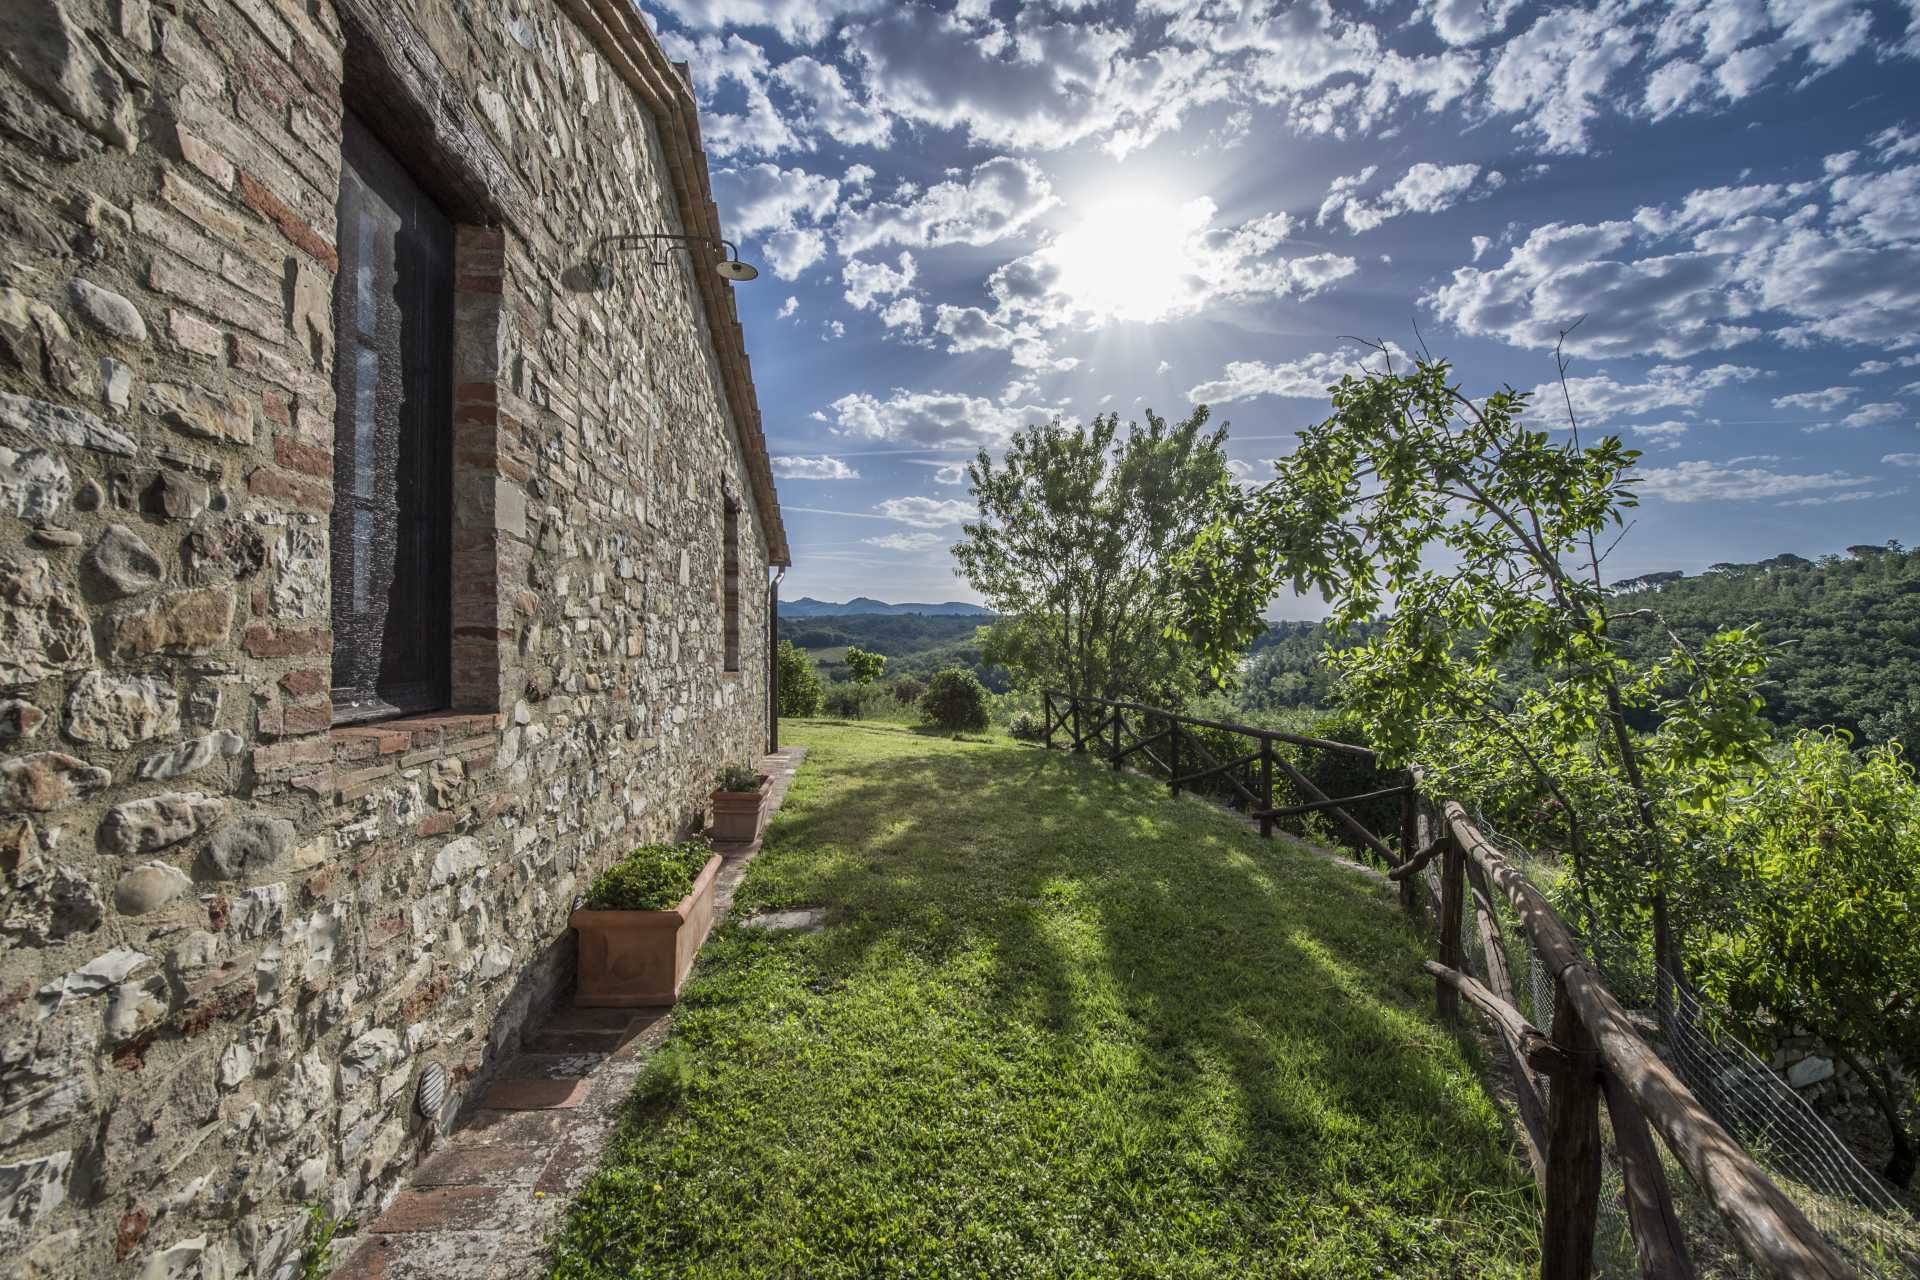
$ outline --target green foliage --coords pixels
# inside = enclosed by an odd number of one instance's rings
[[[895,702],[903,706],[910,706],[918,703],[927,690],[927,683],[917,679],[906,677],[894,681],[890,689]]]
[[[1032,742],[1044,741],[1045,727],[1042,716],[1031,711],[1021,710],[1013,713],[1006,723],[1008,735],[1017,741]]]
[[[811,658],[794,641],[782,639],[777,651],[777,677],[779,689],[779,714],[783,716],[805,717],[813,715],[818,711],[822,693],[821,681]]]
[[[720,772],[718,783],[718,790],[737,793],[757,791],[763,780],[763,775],[749,764],[727,764]]]
[[[1896,1141],[1889,1179],[1906,1186],[1914,1174],[1914,1156],[1886,1062],[1920,1063],[1920,857],[1920,786],[1896,745],[1855,754],[1840,734],[1806,732],[1789,742],[1771,768],[1742,781],[1724,809],[1700,816],[1713,892],[1702,896],[1699,922],[1693,932],[1694,964],[1704,990],[1725,1002],[1750,1030],[1805,1029],[1849,1062],[1872,1088]]]
[[[659,911],[673,908],[686,895],[713,852],[710,842],[703,836],[676,843],[643,844],[596,877],[586,895],[585,907],[597,910]]]
[[[920,702],[921,717],[925,722],[945,731],[983,732],[988,726],[987,693],[971,672],[956,668],[937,673],[933,678]]]
[[[953,550],[960,572],[1002,617],[991,627],[982,655],[987,663],[1007,666],[1027,686],[1048,685],[1088,695],[1178,703],[1201,685],[1187,647],[1168,633],[1180,602],[1170,556],[1215,519],[1231,486],[1225,466],[1223,429],[1206,433],[1207,410],[1172,424],[1150,411],[1120,439],[1117,414],[1097,415],[1090,424],[1032,426],[1016,434],[998,465],[984,449],[967,471],[979,513]]]
[[[818,932],[716,931],[673,1016],[669,1063],[649,1068],[605,1160],[573,1201],[549,1251],[556,1280],[707,1276],[866,1280],[881,1277],[1527,1277],[1537,1271],[1538,1197],[1477,1071],[1474,1047],[1434,1023],[1422,941],[1362,878],[1124,773],[999,741],[958,741],[895,726],[796,725],[810,756],[740,889],[737,911],[823,906],[828,923]]]
[[[885,656],[865,650],[855,646],[847,649],[844,660],[855,684],[866,685],[878,679],[884,670],[887,660]]]
[[[896,706],[889,692],[869,684],[864,685],[848,682],[829,685],[821,706],[825,714],[835,718],[857,720],[883,718],[893,712]]]
[[[351,1218],[335,1217],[324,1204],[316,1204],[308,1206],[301,1258],[303,1280],[325,1280],[333,1265],[330,1256],[332,1244],[337,1237],[351,1232],[355,1224]]]

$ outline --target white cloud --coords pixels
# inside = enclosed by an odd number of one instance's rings
[[[1511,15],[1521,7],[1520,0],[1420,0],[1419,10],[1432,24],[1437,35],[1448,44],[1457,46],[1471,44],[1502,33]]]
[[[1053,411],[1033,404],[998,404],[987,398],[947,392],[913,392],[896,388],[885,400],[865,392],[845,395],[830,404],[832,430],[838,435],[860,439],[910,443],[926,447],[999,445],[1028,423],[1050,420]]]
[[[1841,419],[1839,425],[1844,428],[1856,428],[1900,420],[1910,416],[1909,411],[1901,403],[1883,402],[1864,405]]]
[[[811,457],[795,455],[775,455],[770,460],[775,477],[783,479],[829,480],[858,479],[859,473],[839,458],[828,456]]]
[[[736,34],[689,39],[675,32],[662,32],[660,41],[675,61],[689,62],[699,103],[702,143],[710,157],[755,154],[774,155],[803,148],[806,144],[775,107],[768,92],[770,66],[761,47]],[[728,83],[738,85],[742,104],[740,111],[719,111],[715,105]]]
[[[800,306],[797,297],[789,295],[784,301],[776,314],[777,318],[785,319],[794,315]]]
[[[1763,467],[1744,467],[1701,460],[1681,461],[1670,467],[1647,468],[1639,471],[1640,493],[1678,503],[1723,500],[1748,500],[1781,498],[1806,492],[1856,488],[1870,480],[1841,472],[1802,474],[1779,473]]]
[[[798,117],[801,127],[810,134],[823,134],[841,145],[884,147],[890,140],[895,122],[888,113],[862,101],[846,83],[837,67],[803,55],[780,65],[773,77],[794,94],[802,109]]]
[[[883,262],[869,262],[855,258],[847,259],[842,266],[842,279],[846,286],[844,295],[847,302],[857,309],[864,310],[874,306],[879,299],[902,293],[911,288],[918,270],[911,254],[904,251],[899,255],[897,267],[891,267]]]
[[[1678,365],[1662,365],[1651,368],[1640,382],[1622,382],[1606,374],[1567,378],[1565,398],[1558,382],[1542,383],[1532,392],[1532,408],[1552,425],[1564,425],[1566,397],[1570,397],[1580,425],[1603,425],[1620,416],[1630,416],[1668,409],[1690,410],[1700,405],[1711,391],[1760,376],[1762,370],[1749,366],[1723,364],[1701,369]]]
[[[901,297],[895,299],[880,311],[879,316],[884,326],[889,329],[900,329],[912,334],[918,334],[924,327],[923,305],[917,298]]]
[[[902,532],[861,539],[864,543],[888,550],[903,552],[923,551],[945,544],[948,540],[946,536],[931,532]]]
[[[724,224],[733,236],[744,240],[762,232],[786,229],[799,221],[819,223],[834,213],[839,203],[839,181],[795,167],[785,168],[769,163],[719,169],[711,177],[715,200],[721,211]]]
[[[923,528],[941,528],[957,524],[978,514],[975,504],[960,500],[927,498],[920,495],[883,499],[874,509],[884,516]]]
[[[955,463],[939,465],[935,473],[934,480],[937,484],[949,486],[958,486],[967,480],[965,464]]]
[[[761,243],[764,254],[775,275],[784,280],[796,279],[826,255],[826,242],[824,233],[814,228],[801,228],[778,232],[763,237]]]
[[[812,45],[825,37],[840,18],[880,8],[881,0],[654,0],[658,7],[672,13],[683,24],[702,30],[718,30],[739,27],[770,27],[792,44]]]
[[[1588,149],[1588,127],[1602,110],[1612,74],[1631,63],[1637,54],[1636,30],[1628,18],[1634,5],[1626,0],[1605,0],[1589,9],[1558,9],[1541,15],[1527,30],[1505,43],[1486,79],[1487,102],[1495,113],[1518,116],[1513,132],[1537,138],[1544,151],[1580,154]]]
[[[1920,468],[1920,453],[1905,452],[1907,453],[1890,453],[1885,455],[1880,459],[1884,463],[1901,467]]]
[[[1479,165],[1466,163],[1444,166],[1422,161],[1411,166],[1401,178],[1378,196],[1368,200],[1353,193],[1368,181],[1375,168],[1371,166],[1358,175],[1335,180],[1316,217],[1316,225],[1325,226],[1337,213],[1352,233],[1368,231],[1386,220],[1409,213],[1439,213],[1464,200],[1483,172]],[[1479,190],[1482,196],[1501,186],[1506,179],[1497,171],[1487,170]]]
[[[901,5],[848,33],[849,45],[863,65],[873,104],[892,115],[934,128],[964,131],[974,146],[1048,151],[1098,137],[1109,152],[1122,156],[1175,127],[1193,107],[1227,96],[1227,76],[1205,50],[1172,38],[1133,57],[1134,33],[1096,21],[1049,22],[1042,12],[1024,9],[1003,24],[982,12],[941,14],[929,7]]]
[[[986,245],[1020,231],[1056,202],[1046,175],[1030,161],[1002,156],[977,164],[964,182],[948,179],[909,199],[875,203],[843,215],[838,226],[838,251],[849,257],[865,249],[894,242],[915,248],[955,244]]]
[[[1907,492],[1906,486],[1885,490],[1855,490],[1827,495],[1805,497],[1781,502],[1776,505],[1783,507],[1811,507],[1873,500],[1900,495]]]
[[[1788,394],[1773,398],[1771,402],[1773,408],[1802,410],[1814,412],[1831,412],[1859,394],[1860,388],[1852,386],[1833,386],[1820,390]]]
[[[1214,405],[1266,396],[1285,398],[1323,400],[1328,397],[1328,387],[1347,375],[1363,376],[1370,370],[1384,369],[1384,362],[1379,352],[1352,346],[1335,352],[1307,354],[1294,360],[1270,364],[1254,361],[1229,362],[1219,378],[1191,387],[1186,394],[1190,402]],[[1389,346],[1396,368],[1411,368],[1411,361],[1403,350]]]

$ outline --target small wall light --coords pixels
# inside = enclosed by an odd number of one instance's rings
[[[587,261],[574,274],[579,282],[576,287],[593,290],[604,289],[612,283],[613,272],[608,256],[612,250],[647,248],[652,255],[650,264],[656,269],[666,265],[668,253],[675,247],[685,247],[691,253],[695,245],[720,246],[725,255],[712,265],[717,274],[730,281],[743,282],[757,279],[758,269],[739,259],[736,246],[730,241],[710,237],[663,233],[620,233],[601,237],[592,244]]]

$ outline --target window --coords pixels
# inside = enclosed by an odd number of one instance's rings
[[[447,706],[451,658],[450,533],[454,226],[359,119],[349,113],[344,119],[343,164],[338,212],[339,268],[335,283],[336,395],[332,545],[333,702],[335,722],[350,722]]]
[[[724,671],[739,672],[741,663],[739,516],[739,507],[730,497],[725,499],[723,519],[723,626]]]

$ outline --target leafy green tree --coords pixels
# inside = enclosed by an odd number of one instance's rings
[[[952,668],[934,674],[920,702],[922,718],[935,727],[948,732],[970,731],[979,732],[988,728],[987,697],[985,689],[970,671],[960,668]]]
[[[953,550],[961,573],[1003,618],[990,630],[982,658],[1010,667],[1028,688],[1041,683],[1084,695],[1178,703],[1203,683],[1190,649],[1169,631],[1179,609],[1179,583],[1170,570],[1172,555],[1220,516],[1230,484],[1224,456],[1224,428],[1208,432],[1205,407],[1174,424],[1148,410],[1145,425],[1130,423],[1122,437],[1117,414],[1098,415],[1088,424],[1039,424],[1018,432],[998,465],[984,449],[967,471],[979,514]]]
[[[1304,431],[1270,483],[1234,502],[1182,557],[1187,635],[1222,666],[1261,629],[1260,613],[1281,586],[1324,594],[1336,632],[1373,620],[1391,601],[1394,611],[1363,643],[1324,655],[1369,740],[1392,763],[1423,763],[1436,790],[1452,790],[1461,760],[1485,755],[1490,738],[1549,794],[1567,839],[1582,900],[1616,926],[1645,913],[1664,973],[1683,973],[1670,896],[1684,842],[1663,818],[1667,808],[1712,806],[1710,782],[1758,755],[1766,737],[1752,689],[1757,645],[1747,633],[1732,632],[1697,650],[1679,645],[1653,669],[1638,671],[1617,646],[1600,545],[1633,506],[1633,452],[1612,436],[1584,446],[1577,430],[1558,440],[1535,424],[1528,396],[1509,387],[1477,400],[1462,393],[1442,361],[1423,360],[1410,370],[1344,378],[1332,391],[1332,417]],[[1542,678],[1542,687],[1516,696],[1499,679],[1501,662],[1522,653]],[[1636,741],[1628,712],[1655,704],[1674,731],[1660,742]]]
[[[854,646],[846,650],[845,661],[854,683],[864,686],[878,679],[883,672],[888,659],[882,655]]]
[[[781,640],[777,651],[778,709],[781,716],[810,717],[818,711],[822,693],[822,685],[814,664],[807,652],[789,640]]]
[[[1913,1098],[1903,1098],[1888,1061],[1920,1064],[1920,819],[1920,786],[1897,746],[1880,746],[1857,756],[1842,735],[1803,732],[1770,768],[1750,781],[1720,815],[1711,843],[1724,873],[1722,887],[1708,899],[1712,912],[1696,930],[1695,963],[1702,989],[1727,1004],[1751,1032],[1805,1029],[1835,1053],[1868,1088],[1893,1140],[1886,1177],[1900,1187],[1910,1186],[1916,1167],[1915,1146],[1901,1111]]]

